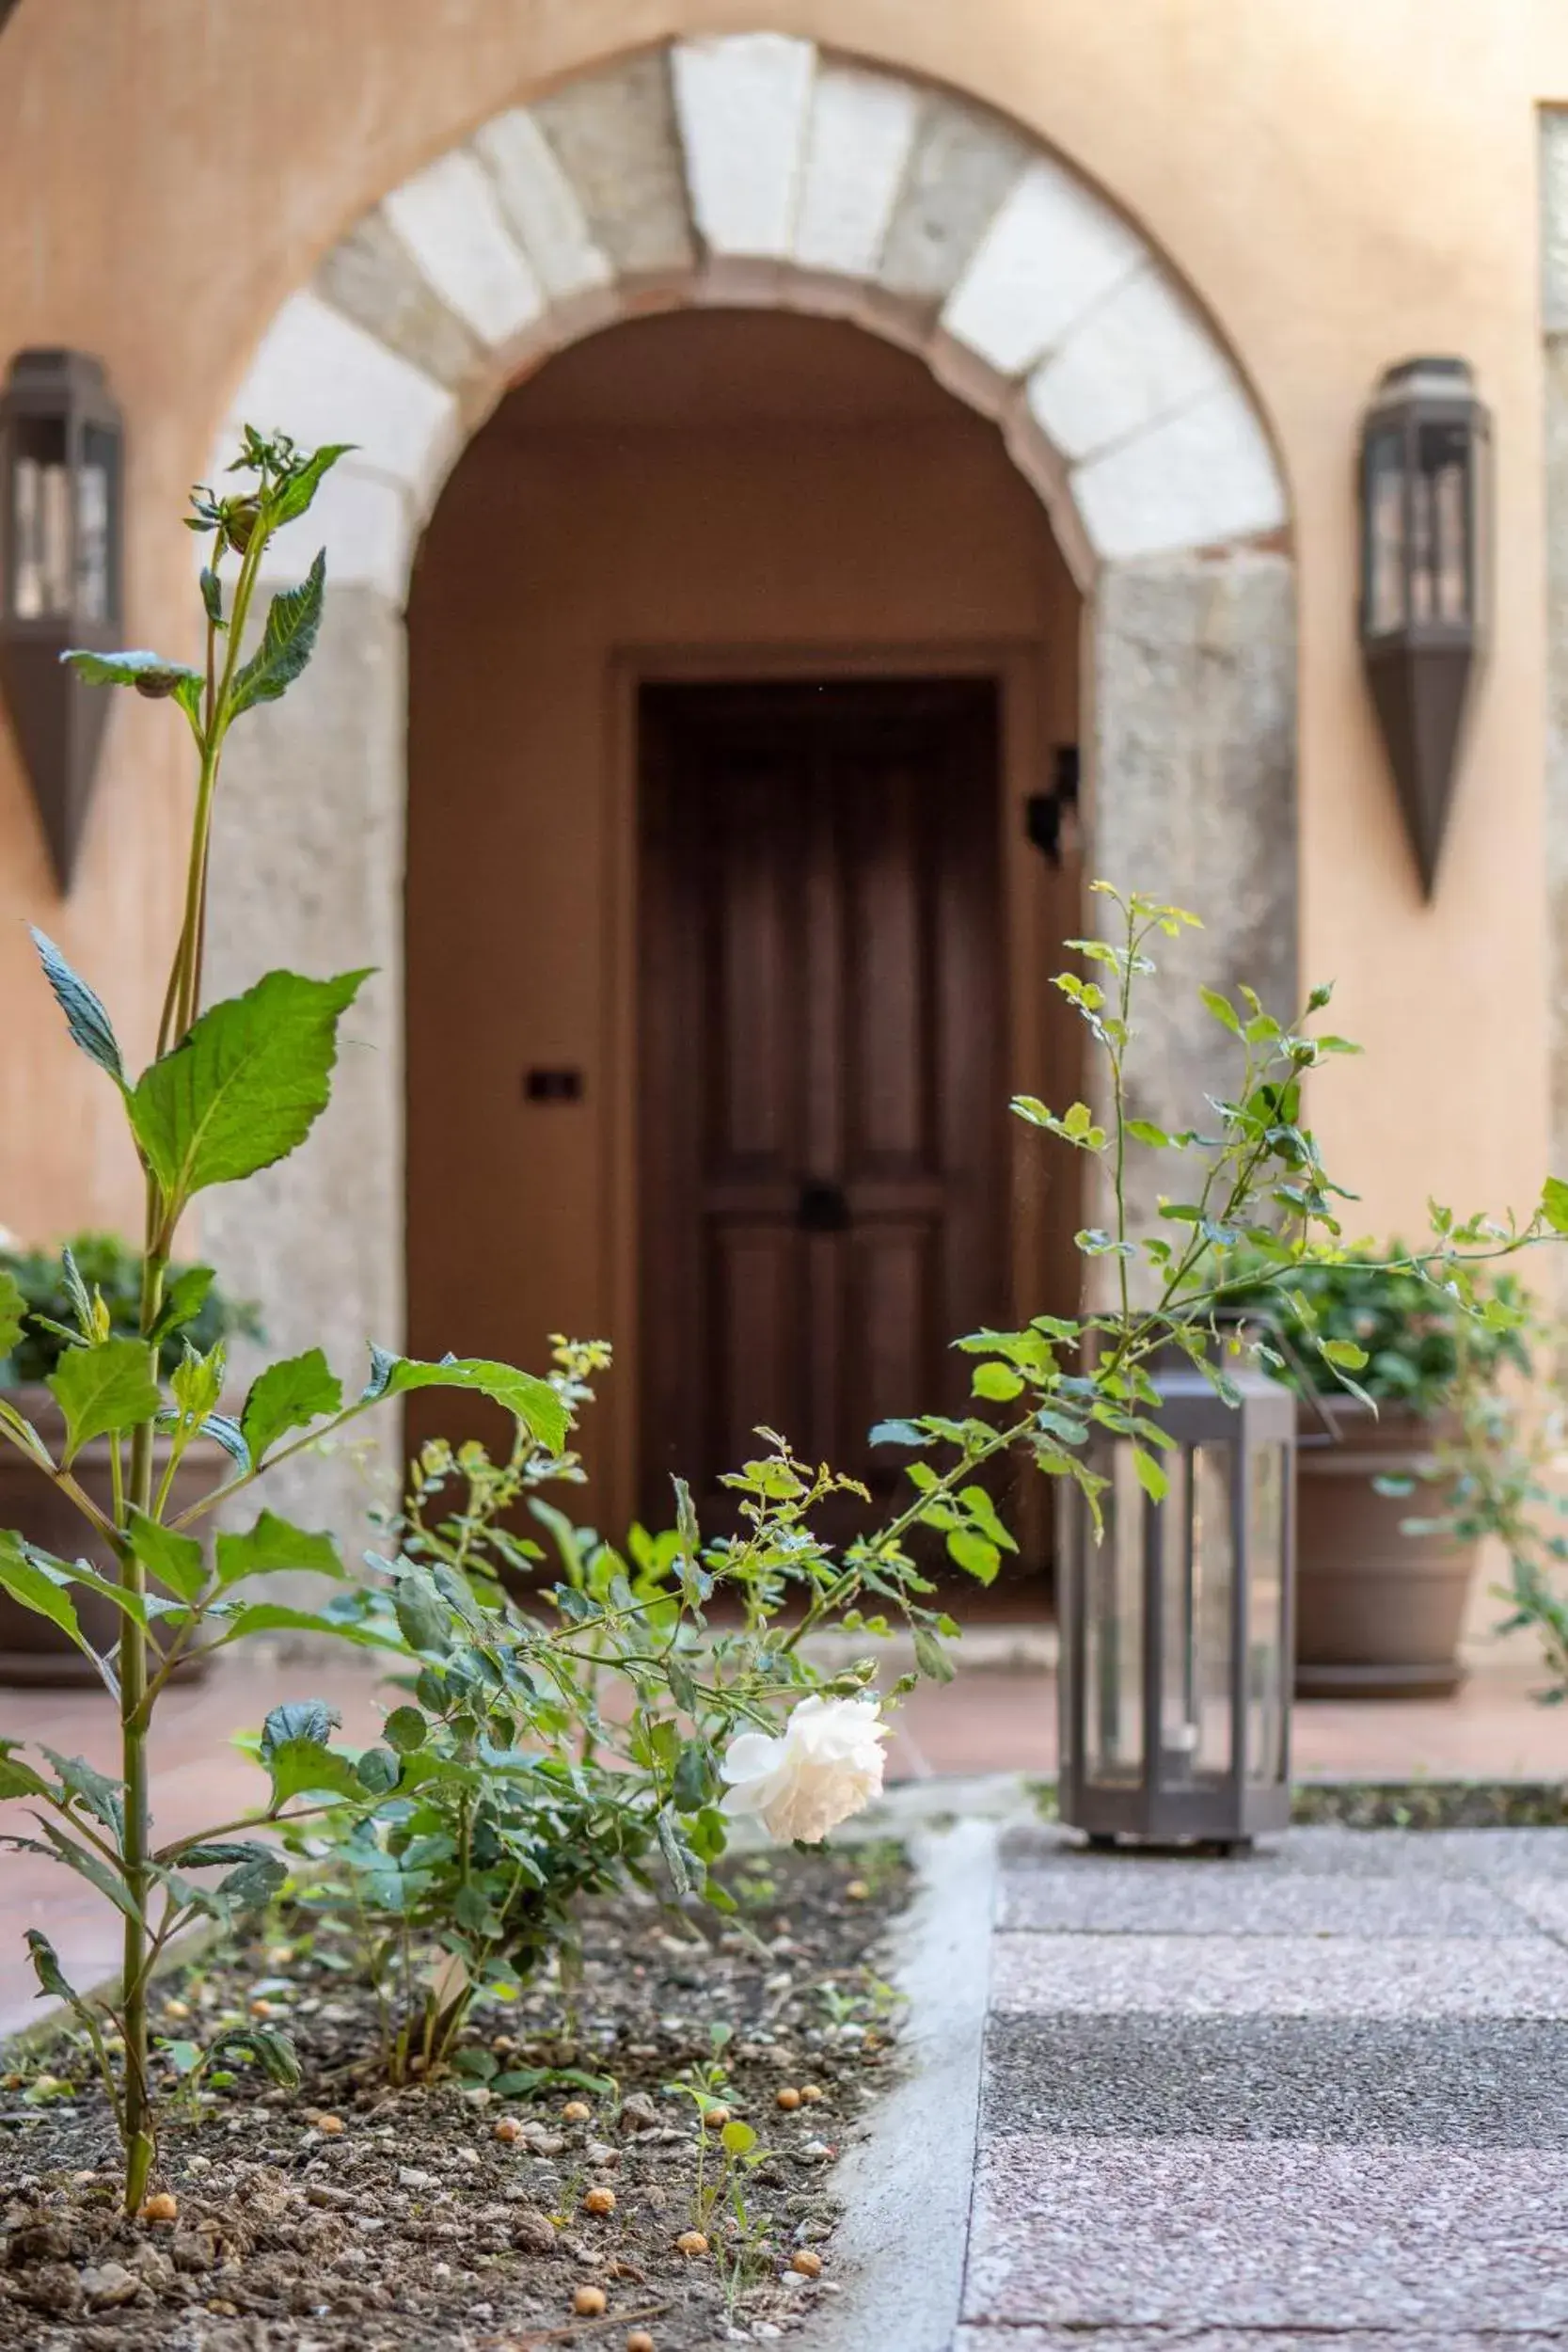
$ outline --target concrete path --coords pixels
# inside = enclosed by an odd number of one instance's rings
[[[1568,2343],[1568,1831],[1419,1834],[1293,1831],[1270,1851],[1232,1862],[1086,1855],[1055,1832],[1013,1829],[1003,1846],[960,2352],[1538,2352]]]

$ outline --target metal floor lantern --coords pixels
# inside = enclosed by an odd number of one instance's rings
[[[1151,1368],[1160,1405],[1148,1410],[1175,1442],[1160,1458],[1170,1486],[1159,1502],[1143,1491],[1131,1440],[1105,1438],[1091,1455],[1091,1467],[1107,1480],[1101,1541],[1081,1495],[1072,1487],[1063,1569],[1059,1818],[1097,1845],[1201,1843],[1231,1851],[1288,1824],[1295,1398],[1238,1352],[1225,1367],[1241,1401],[1229,1405],[1184,1357]]]

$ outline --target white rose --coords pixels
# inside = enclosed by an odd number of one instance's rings
[[[820,1842],[835,1825],[859,1811],[881,1790],[884,1762],[882,1746],[891,1727],[879,1722],[878,1698],[848,1699],[814,1696],[800,1702],[778,1737],[752,1731],[741,1733],[731,1743],[721,1764],[721,1777],[731,1785],[721,1808],[729,1816],[759,1815],[770,1836],[779,1841]]]

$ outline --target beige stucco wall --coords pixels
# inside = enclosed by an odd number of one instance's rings
[[[1568,97],[1568,15],[1550,0],[775,0],[752,8],[598,0],[523,11],[511,0],[276,0],[263,11],[250,0],[23,0],[0,51],[0,341],[75,343],[103,355],[127,413],[134,486],[129,532],[130,637],[183,653],[191,638],[186,541],[172,520],[266,320],[336,235],[373,199],[499,106],[624,48],[683,31],[777,25],[942,79],[1020,117],[1124,204],[1214,313],[1277,435],[1294,501],[1301,572],[1303,972],[1338,978],[1340,1022],[1370,1047],[1367,1062],[1337,1074],[1317,1109],[1331,1158],[1363,1190],[1368,1225],[1411,1225],[1430,1190],[1466,1202],[1528,1203],[1546,1155],[1546,977],[1542,824],[1544,655],[1540,339],[1538,335],[1535,103]],[[1466,354],[1496,410],[1498,476],[1497,624],[1435,909],[1421,908],[1407,867],[1354,658],[1351,464],[1358,409],[1378,369],[1418,347]],[[112,999],[130,1045],[147,1045],[172,892],[165,875],[182,793],[176,731],[166,711],[135,704],[116,713],[81,881],[68,906],[54,903],[12,748],[0,734],[0,1220],[44,1234],[85,1216],[133,1215],[134,1175],[92,1073],[71,1057],[30,971],[24,921],[42,920]]]

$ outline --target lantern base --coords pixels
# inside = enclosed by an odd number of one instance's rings
[[[1286,1782],[1238,1784],[1229,1778],[1184,1788],[1083,1785],[1065,1773],[1058,1789],[1058,1821],[1064,1829],[1080,1832],[1093,1851],[1142,1849],[1154,1851],[1244,1850],[1258,1837],[1280,1833],[1290,1825],[1291,1793]]]
[[[1171,1858],[1229,1858],[1253,1851],[1254,1840],[1250,1834],[1231,1836],[1197,1836],[1176,1839],[1163,1839],[1101,1832],[1085,1834],[1084,1851]]]

